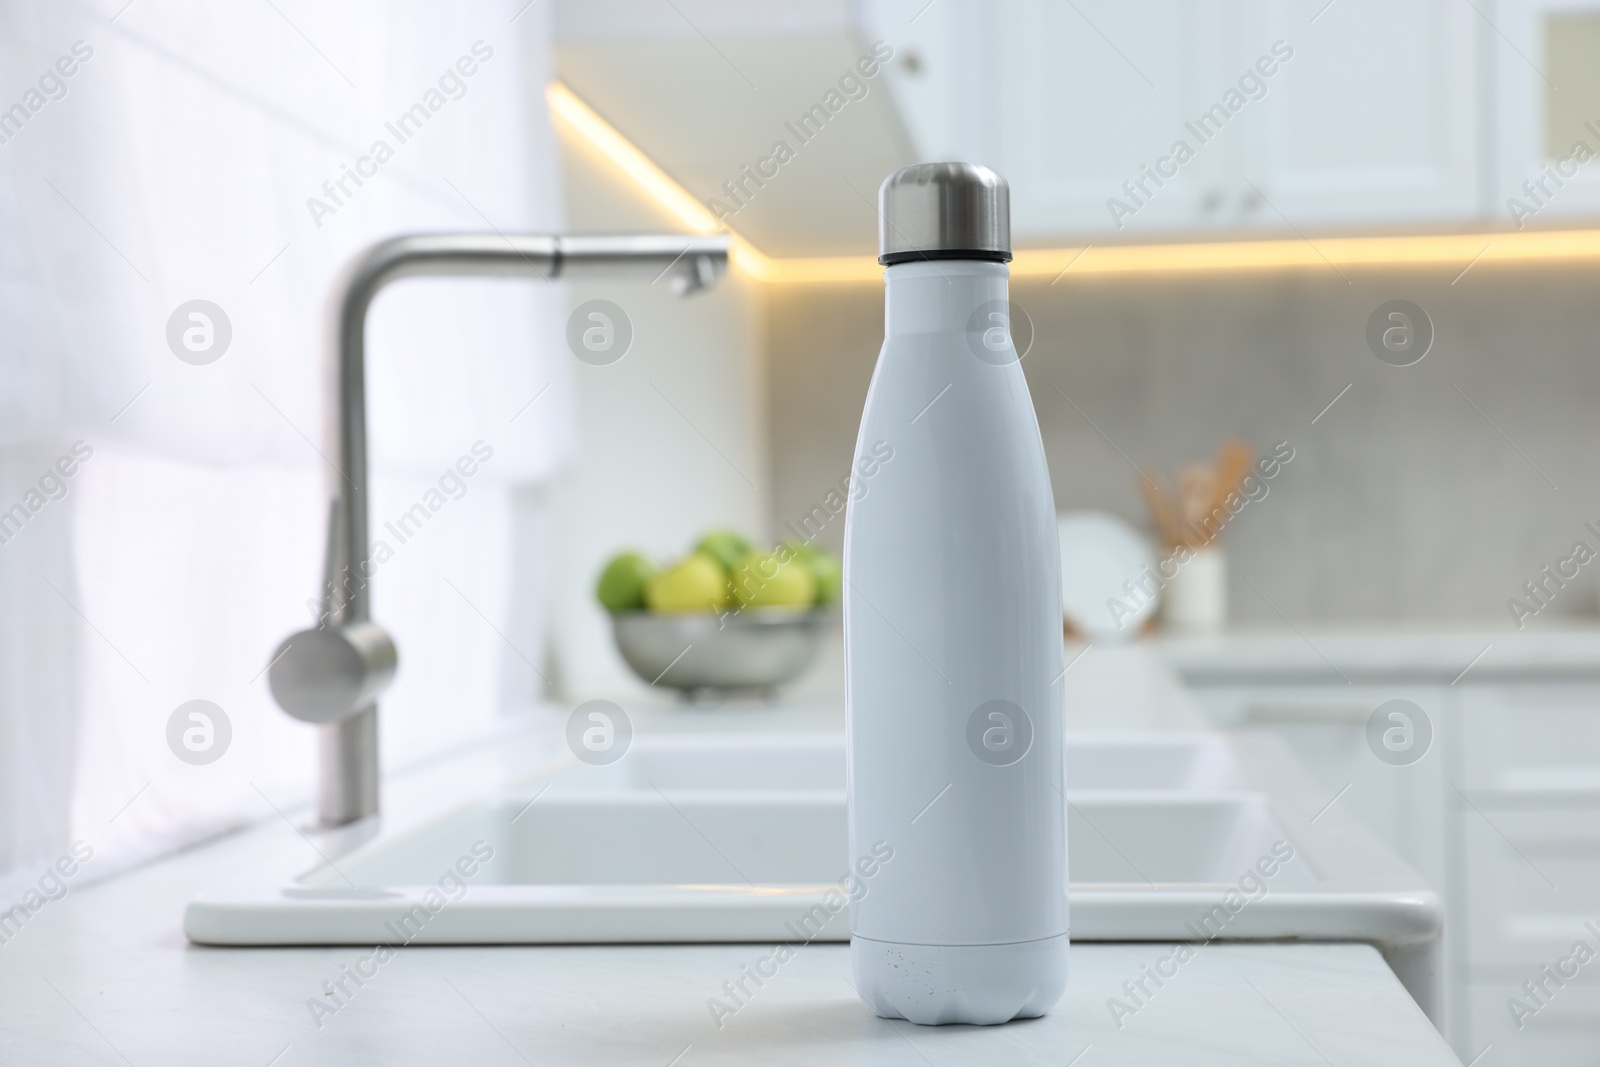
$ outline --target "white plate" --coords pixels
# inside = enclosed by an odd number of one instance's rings
[[[1148,541],[1136,528],[1112,514],[1093,511],[1077,511],[1058,514],[1061,566],[1063,614],[1075,629],[1091,641],[1114,642],[1133,640],[1159,604],[1159,589],[1150,590],[1146,567],[1153,574],[1157,559]]]

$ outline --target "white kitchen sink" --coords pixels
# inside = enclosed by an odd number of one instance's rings
[[[1191,791],[1242,789],[1246,787],[1227,737],[1213,733],[1126,733],[1071,734],[1065,749],[1065,769],[1068,791],[1161,789]]]
[[[383,940],[382,926],[438,880],[475,841],[492,842],[495,857],[482,865],[462,899],[443,908],[419,940],[432,942],[782,940],[785,924],[823,897],[849,868],[844,794],[818,791],[601,791],[575,787],[478,804],[399,841],[362,850],[299,880],[290,906],[266,896],[249,907],[250,943],[320,941],[327,922],[317,902],[349,924],[341,939],[363,944]],[[1155,886],[1229,887],[1284,835],[1258,794],[1228,794],[1191,798],[1162,794],[1073,794],[1068,812],[1074,906],[1097,886],[1135,889]],[[1289,864],[1273,879],[1275,887],[1316,885],[1309,868]],[[225,919],[245,924],[247,915],[237,910]],[[828,938],[847,937],[841,922]]]
[[[641,735],[619,763],[595,768],[568,758],[513,788],[503,788],[408,825],[333,833],[322,848],[331,859],[275,885],[230,886],[190,903],[184,925],[190,939],[205,944],[550,943],[796,941],[797,923],[811,915],[801,939],[846,940],[848,921],[826,908],[848,864],[842,741],[837,734]],[[1275,741],[1198,734],[1069,735],[1066,758],[1071,919],[1074,940],[1204,940],[1211,936],[1366,941],[1381,946],[1398,969],[1428,972],[1407,984],[1430,983],[1440,916],[1437,898],[1423,881],[1341,812],[1317,813],[1326,799],[1305,792],[1304,774]]]
[[[664,791],[560,795],[552,789],[531,805],[521,796],[469,809],[396,847],[354,856],[339,865],[342,876],[325,867],[302,883],[337,889],[347,877],[360,887],[428,885],[462,853],[462,841],[492,841],[497,854],[473,883],[515,886],[632,885],[827,886],[848,869],[844,793]],[[1069,810],[1072,883],[1085,885],[1230,884],[1285,836],[1258,794],[1224,794],[1190,799],[1168,795],[1072,795]],[[1307,867],[1290,864],[1274,880],[1274,886],[1316,884]]]
[[[396,832],[383,832],[281,885],[230,889],[190,904],[185,926],[192,940],[212,944],[367,944],[384,939],[384,924],[419,902],[478,840],[495,852],[413,939],[424,942],[741,941],[781,937],[784,924],[820,900],[847,870],[843,742],[836,734],[673,734],[641,737],[618,764],[592,767],[570,760],[553,773]],[[1226,922],[1229,937],[1407,937],[1437,929],[1437,903],[1422,882],[1379,848],[1376,857],[1320,831],[1302,814],[1299,826],[1262,789],[1250,789],[1233,741],[1221,734],[1087,734],[1066,742],[1071,928],[1077,939],[1174,939],[1277,848],[1293,847],[1294,861],[1277,864],[1257,898]],[[845,923],[834,923],[825,936],[846,938]]]

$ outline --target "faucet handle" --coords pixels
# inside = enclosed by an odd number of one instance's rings
[[[392,681],[397,669],[397,649],[391,637],[380,626],[369,621],[307,630],[290,635],[280,644],[268,669],[269,687],[278,705],[293,718],[312,723],[335,723],[371,706]]]

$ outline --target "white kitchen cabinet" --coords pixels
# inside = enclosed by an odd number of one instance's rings
[[[894,43],[900,58],[887,78],[921,158],[962,158],[996,166],[1013,186],[1013,229],[1019,238],[1146,240],[1168,234],[1450,222],[1471,219],[1483,210],[1476,15],[1468,5],[1437,0],[1397,5],[1383,0],[1338,0],[1325,11],[1280,0],[1080,0],[1072,4],[1032,0],[978,6],[970,0],[868,0],[863,9],[866,33]]]
[[[994,166],[1012,185],[1012,230],[1018,238],[1113,234],[1134,236],[1224,225],[1227,205],[1218,191],[1227,149],[1207,148],[1184,124],[1198,116],[1210,81],[1208,56],[1223,50],[1229,0],[1153,0],[1135,5],[1099,0],[1065,4],[1026,0],[998,5],[959,0],[870,0],[864,7],[867,34],[895,42],[900,58],[888,79],[920,157],[965,159]],[[1194,154],[1180,165],[1172,150],[1181,139]]]
[[[1323,229],[1394,224],[1434,224],[1469,220],[1481,211],[1479,66],[1476,45],[1481,21],[1473,6],[1460,0],[1339,0],[1327,6],[1284,3],[1280,0],[1246,0],[1234,9],[1241,26],[1227,38],[1238,43],[1228,71],[1250,60],[1245,42],[1286,41],[1294,52],[1261,100],[1240,113],[1251,121],[1239,143],[1237,186],[1247,195],[1252,184],[1270,201],[1266,208],[1245,215],[1241,222],[1267,228]]]
[[[1600,963],[1590,963],[1575,982],[1560,988],[1550,985],[1552,994],[1533,1016],[1514,1015],[1508,1002],[1514,997],[1528,1004],[1527,994],[1521,989],[1522,982],[1537,977],[1534,973],[1512,975],[1497,981],[1475,981],[1469,986],[1470,1023],[1464,1045],[1473,1049],[1468,1053],[1457,1047],[1465,1063],[1488,1047],[1489,1051],[1477,1063],[1477,1067],[1550,1067],[1594,1064],[1600,1054],[1600,976],[1592,973]]]
[[[1488,39],[1487,53],[1492,56],[1497,168],[1489,216],[1495,224],[1534,228],[1571,224],[1567,220],[1600,214],[1600,4],[1594,0],[1499,0],[1492,11],[1497,33]],[[1596,157],[1582,163],[1572,149],[1581,142]]]
[[[1475,796],[1457,812],[1464,849],[1464,884],[1459,888],[1466,905],[1467,964],[1475,975],[1489,969],[1536,970],[1563,955],[1581,938],[1600,953],[1600,936],[1586,929],[1587,921],[1600,926],[1600,821],[1595,810],[1504,808],[1489,798]]]
[[[1188,653],[1189,683],[1207,712],[1227,728],[1266,730],[1281,736],[1331,792],[1351,783],[1341,800],[1440,889],[1446,907],[1445,943],[1449,1037],[1465,1063],[1492,1047],[1479,1063],[1550,1067],[1595,1063],[1600,1051],[1600,955],[1547,999],[1547,1003],[1519,1029],[1505,1002],[1570,954],[1579,940],[1599,955],[1600,936],[1584,923],[1600,924],[1600,663],[1578,648],[1569,662],[1552,663],[1536,649],[1501,648],[1500,677],[1481,667],[1465,680],[1451,664],[1469,659],[1478,640],[1460,638],[1461,653],[1441,658],[1425,638],[1413,663],[1388,639],[1381,669],[1370,657],[1347,655],[1344,669],[1357,677],[1354,685],[1330,680],[1322,662],[1289,669],[1279,657],[1246,657],[1261,673],[1240,665],[1223,671]],[[1433,748],[1410,766],[1390,766],[1377,759],[1366,742],[1365,719],[1380,702],[1400,697],[1422,706],[1434,725]],[[1528,657],[1521,667],[1508,661],[1512,654]]]
[[[1472,685],[1462,689],[1462,765],[1460,787],[1470,791],[1491,791],[1504,799],[1551,804],[1600,804],[1600,689],[1593,684],[1572,681]]]
[[[992,76],[995,63],[994,21],[987,11],[964,0],[861,0],[862,33],[867,42],[883,41],[895,50],[882,73],[920,161],[959,161],[990,163],[990,115],[997,105]]]
[[[1187,229],[1216,219],[1222,202],[1208,199],[1224,167],[1224,154],[1200,143],[1184,126],[1199,113],[1208,82],[1207,57],[1221,49],[1222,4],[1212,0],[1155,0],[1134,6],[1114,0],[1083,0],[1075,4],[1028,2],[995,6],[997,49],[993,159],[1014,185],[1013,219],[1020,232],[1137,235]],[[1194,157],[1180,164],[1172,149],[1180,141],[1186,141]]]
[[[1454,695],[1446,686],[1412,682],[1253,681],[1239,676],[1231,680],[1189,679],[1192,692],[1217,725],[1230,730],[1267,731],[1282,739],[1304,766],[1317,777],[1330,802],[1353,815],[1440,890],[1447,912],[1443,941],[1444,968],[1447,976],[1446,1025],[1464,1010],[1458,989],[1450,989],[1450,976],[1457,974],[1465,942],[1455,920],[1449,888],[1455,883],[1448,834],[1447,767],[1453,747],[1449,732]],[[1399,699],[1418,705],[1429,720],[1432,737],[1428,750],[1412,764],[1393,765],[1376,758],[1367,738],[1367,722],[1380,704]]]

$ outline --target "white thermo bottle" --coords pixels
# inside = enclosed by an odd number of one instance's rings
[[[857,442],[844,555],[850,857],[857,880],[851,902],[852,961],[858,992],[879,1015],[925,1024],[992,1024],[1045,1014],[1065,991],[1069,949],[1062,735],[1063,641],[1057,525],[1048,470],[1032,401],[1009,329],[1009,190],[1004,178],[982,165],[944,163],[909,166],[888,177],[880,191],[880,262],[886,265],[886,335],[868,393]]]

